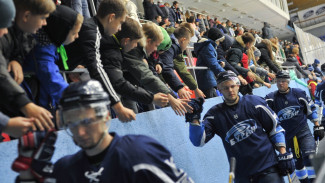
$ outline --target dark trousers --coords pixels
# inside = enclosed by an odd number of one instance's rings
[[[235,183],[284,183],[284,179],[283,178],[278,172],[277,168],[275,166],[268,168],[261,172],[256,174],[256,175],[249,177],[235,179]]]

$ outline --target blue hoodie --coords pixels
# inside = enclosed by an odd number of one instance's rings
[[[215,76],[216,76],[221,72],[225,71],[220,65],[218,60],[217,59],[217,55],[216,48],[217,44],[213,41],[211,39],[207,39],[207,40],[202,42],[196,43],[194,45],[194,51],[197,56],[197,61],[196,65],[199,66],[205,66],[209,68],[208,70],[195,70],[196,74],[198,85],[200,89],[205,90],[210,89],[217,86],[217,81],[216,83]]]

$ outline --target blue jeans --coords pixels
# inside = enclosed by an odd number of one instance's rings
[[[87,0],[71,0],[71,8],[78,12],[79,14],[83,15],[85,19],[88,18],[90,18],[90,13],[88,8],[88,4]]]

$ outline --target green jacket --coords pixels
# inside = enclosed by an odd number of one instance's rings
[[[156,76],[153,73],[149,68],[148,65],[141,60],[131,55],[126,53],[125,55],[124,53],[124,60],[125,64],[123,65],[127,67],[127,70],[132,71],[131,73],[132,75],[140,84],[142,86],[147,90],[153,93],[157,93],[159,92],[167,94],[171,93],[170,92],[165,83],[162,81]]]
[[[194,90],[198,88],[198,87],[197,83],[193,77],[188,71],[182,54],[180,54],[173,60],[174,66],[174,68],[177,72],[180,77],[183,81],[189,88],[190,90]]]
[[[294,70],[290,70],[289,73],[291,80],[295,80],[297,83],[306,87],[308,87],[307,83],[303,82],[302,80],[298,79]]]

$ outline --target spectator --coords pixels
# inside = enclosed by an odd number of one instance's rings
[[[238,30],[238,33],[236,35],[238,36],[243,35],[244,31],[245,30],[241,27],[240,27],[236,30]]]
[[[162,17],[158,15],[158,17],[157,15],[153,21],[155,24],[159,25],[162,21]]]
[[[284,63],[283,62],[282,66],[293,66],[295,67],[295,71],[297,76],[299,79],[303,77],[302,76],[303,74],[305,78],[310,77],[299,65],[297,59],[294,57],[288,57]]]
[[[169,11],[169,17],[170,25],[171,27],[175,27],[175,23],[177,18],[176,15],[175,11],[170,7],[169,3],[165,3],[165,5],[164,3],[165,7],[167,7]]]
[[[218,27],[223,34],[228,34],[229,36],[229,31],[225,28],[226,24],[227,23],[223,22],[222,23],[217,25],[217,29]]]
[[[320,64],[320,61],[317,59],[315,59],[313,64],[312,65],[313,69],[314,67],[314,71],[317,77],[319,77],[323,76],[323,75],[320,69],[318,68]]]
[[[87,0],[61,0],[61,4],[64,5],[65,5],[71,8],[80,14],[86,19],[91,17],[89,10],[88,4]]]
[[[78,36],[83,20],[83,16],[70,8],[66,6],[58,6],[56,10],[47,19],[47,25],[40,29],[36,35],[38,43],[30,53],[27,58],[23,66],[24,67],[24,71],[36,74],[35,83],[39,83],[37,91],[36,103],[53,112],[57,110],[57,106],[62,93],[68,84],[62,76],[56,62],[63,61],[61,62],[66,62],[66,58],[63,56],[64,52],[64,45],[67,45],[73,42]],[[25,86],[28,87],[36,87],[34,86]],[[26,91],[32,91],[30,89]]]
[[[201,35],[205,33],[206,31],[206,27],[204,22],[203,17],[201,14],[197,14],[197,20],[199,23],[199,31],[201,34]]]
[[[262,29],[263,35],[262,33],[262,38],[265,39],[269,39],[274,37],[273,35],[273,31],[271,30],[270,25],[266,22],[264,22],[264,27]]]
[[[174,1],[173,4],[173,6],[171,7],[173,11],[174,11],[176,16],[175,21],[175,23],[180,24],[182,22],[181,15],[182,14],[178,6],[178,4],[179,6],[178,1]]]
[[[18,138],[19,137],[26,133],[26,132],[32,128],[33,123],[35,123],[33,118],[26,118],[20,117],[10,118],[6,115],[0,112],[0,143],[2,140],[1,136],[1,132],[3,132],[9,134],[10,136]],[[4,35],[8,33],[8,29],[6,28],[10,27],[15,16],[15,9],[14,4],[12,0],[0,0],[0,39]],[[0,55],[0,63],[5,62],[5,61],[2,55]],[[1,68],[3,67],[1,63]],[[7,71],[7,75],[9,75]]]
[[[125,66],[126,62],[124,62],[124,52],[128,52],[137,46],[138,41],[142,38],[143,34],[140,26],[134,19],[127,18],[125,22],[123,23],[120,31],[115,34],[115,36],[104,36],[101,42],[101,53],[103,57],[103,64],[105,71],[111,79],[112,84],[114,88],[121,96],[123,103],[125,98],[125,100],[131,101],[129,103],[135,104],[135,105],[129,106],[124,103],[123,104],[127,107],[131,109],[136,113],[138,112],[136,105],[136,102],[139,102],[145,104],[151,104],[152,102],[156,105],[162,107],[166,105],[168,101],[167,97],[168,96],[164,97],[165,94],[160,93],[154,94],[156,95],[150,93],[141,87],[134,85],[127,80],[123,75],[123,70],[127,70],[128,66]]]
[[[170,27],[171,23],[169,20],[168,16],[167,18],[163,18],[161,22],[160,21],[159,26],[163,27],[164,29],[168,29]]]
[[[309,68],[308,66],[308,69],[310,72],[312,76],[312,79],[309,79],[307,82],[310,94],[312,100],[315,101],[315,93],[318,82],[317,78],[314,72],[314,69],[311,65]]]
[[[159,2],[157,3],[162,12],[163,13],[162,18],[168,18],[169,16],[169,11],[168,7],[166,7],[161,1],[157,1]]]
[[[204,25],[205,25],[206,31],[207,32],[210,28],[208,21],[205,15],[202,16]]]
[[[162,76],[167,83],[173,90],[177,92],[179,97],[188,99],[191,98],[191,93],[185,89],[184,85],[181,82],[175,74],[174,71],[174,59],[184,52],[192,36],[193,32],[189,29],[186,27],[178,27],[174,32],[175,37],[172,38],[172,44],[171,48],[166,51],[162,54],[160,56],[161,63],[163,64]]]
[[[209,14],[206,19],[207,19],[209,27],[209,28],[213,28],[215,24],[216,26],[217,23],[217,18],[216,18],[213,20],[210,16]]]
[[[265,39],[260,43],[255,46],[260,50],[261,54],[260,60],[258,62],[259,65],[264,64],[265,64],[275,73],[276,73],[282,69],[275,63],[274,56],[272,52],[272,44],[270,40]]]
[[[156,16],[161,15],[159,16],[163,16],[163,12],[161,10],[158,6],[159,5],[154,4],[153,0],[145,0],[143,1],[143,5],[145,12],[145,19],[148,20],[152,21],[154,20]]]
[[[31,34],[35,32],[44,25],[46,25],[46,19],[51,12],[55,10],[55,4],[51,1],[42,1],[24,0],[26,1],[15,0],[16,14],[14,23],[8,30],[8,34],[3,36],[0,41],[0,48],[1,52],[0,57],[1,78],[0,93],[2,99],[0,107],[2,112],[10,116],[20,116],[22,112],[25,116],[34,118],[33,125],[33,130],[37,129],[41,130],[53,128],[54,124],[51,119],[53,117],[49,111],[32,103],[24,91],[19,85],[23,80],[23,74],[21,65],[25,57],[34,45],[35,41],[31,38]],[[4,17],[5,13],[14,12],[13,6],[1,5],[1,12]],[[14,75],[14,81],[8,72],[8,69]],[[1,25],[9,22],[7,21],[1,21]],[[29,14],[28,18],[24,17]]]
[[[196,97],[200,98],[204,98],[206,97],[202,91],[200,90],[196,81],[192,75],[188,70],[185,64],[185,60],[182,53],[181,53],[174,58],[173,63],[174,63],[174,67],[176,71],[185,84],[189,89],[194,91],[196,95]],[[188,29],[191,33],[192,38],[194,35],[194,30],[191,24],[185,22],[180,24],[180,27],[184,27]],[[185,44],[181,46],[182,52],[184,52],[188,45],[186,45]],[[179,36],[182,36],[183,33],[179,33],[178,37]],[[185,45],[185,49],[184,48]]]
[[[224,66],[224,62],[218,61],[217,57],[217,53],[215,47],[216,47],[222,42],[226,39],[225,38],[224,36],[218,28],[211,28],[208,32],[208,39],[201,39],[199,43],[195,43],[194,46],[194,51],[198,58],[197,62],[197,66],[204,66],[209,68],[206,70],[197,70],[195,71],[199,87],[200,88],[201,88],[206,97],[206,98],[210,98],[218,96],[217,95],[215,87],[217,86],[217,84],[215,78],[219,73],[225,71],[222,66]]]
[[[193,47],[194,46],[194,42],[195,43],[199,42],[197,41],[201,39],[200,32],[199,34],[198,28],[195,24],[195,18],[194,16],[190,16],[187,21],[187,22],[191,24],[194,30],[194,35],[195,36],[191,37],[190,41],[189,46]]]
[[[245,78],[247,77],[251,79],[251,80],[255,80],[255,75],[248,69],[246,69],[240,66],[239,64],[240,64],[242,59],[243,53],[245,53],[247,49],[250,49],[253,45],[255,39],[254,39],[253,35],[249,33],[246,33],[241,36],[236,37],[236,39],[231,48],[228,52],[226,58],[227,56],[227,60],[239,73],[241,75]]]
[[[226,23],[226,29],[228,30],[228,34],[233,37],[235,37],[235,35],[234,31],[232,27],[232,22],[229,20],[227,20]]]
[[[139,22],[140,25],[140,22],[137,14],[138,9],[134,2],[130,0],[123,0],[128,13],[128,17],[132,18],[138,22]]]
[[[168,40],[169,36],[166,31],[152,23],[147,23],[142,27],[144,32],[145,38],[145,43],[140,44],[134,49],[125,55],[124,61],[129,68],[127,73],[124,72],[125,77],[129,76],[127,79],[137,86],[142,86],[149,91],[153,93],[161,92],[167,94],[168,100],[172,108],[177,115],[185,115],[186,112],[191,110],[188,107],[187,100],[176,99],[172,96],[174,95],[158,77],[155,77],[153,72],[149,68],[151,64],[151,57],[148,58],[149,54],[159,48],[160,53],[162,53],[170,48],[171,44]],[[163,35],[163,39],[167,38],[167,44],[163,41],[157,48],[157,42],[161,42],[157,39],[160,39]],[[159,64],[155,66],[158,72],[161,72],[161,68],[162,62],[158,61]],[[159,60],[159,55],[155,55],[158,57]],[[161,36],[161,31],[163,33]],[[154,54],[158,54],[157,52]]]
[[[111,103],[112,107],[116,113],[120,121],[130,121],[135,119],[135,113],[131,110],[124,107],[121,103],[119,98],[111,84],[109,79],[106,73],[103,68],[102,63],[102,59],[100,54],[100,40],[102,37],[102,35],[111,35],[117,32],[121,28],[121,23],[125,21],[126,14],[126,10],[124,5],[121,0],[102,0],[99,6],[98,11],[96,16],[86,20],[82,26],[80,31],[79,38],[75,42],[71,44],[66,47],[67,52],[69,69],[72,70],[78,65],[84,65],[88,70],[91,77],[103,83],[105,90],[109,92],[112,104]]]

